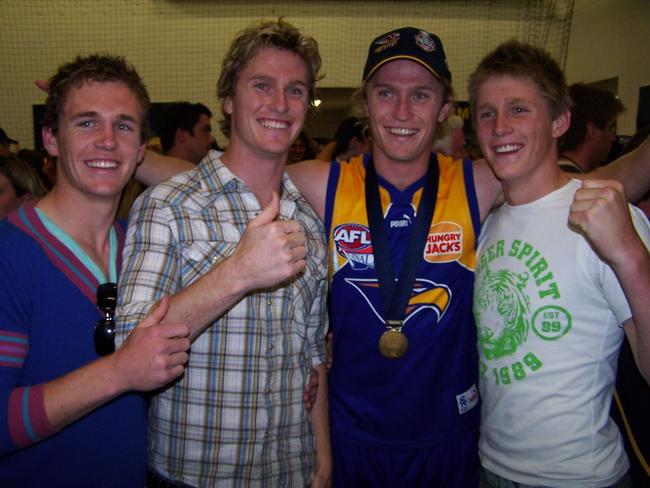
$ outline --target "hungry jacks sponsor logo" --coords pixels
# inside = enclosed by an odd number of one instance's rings
[[[462,255],[463,241],[463,232],[461,227],[457,224],[453,222],[439,222],[431,226],[424,249],[424,258],[427,262],[434,263],[451,262],[459,259]]]

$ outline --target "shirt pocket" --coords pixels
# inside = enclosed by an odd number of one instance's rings
[[[228,257],[234,252],[237,242],[214,241],[204,240],[196,240],[191,242],[187,242],[183,244],[181,278],[183,288],[191,284],[215,266]]]

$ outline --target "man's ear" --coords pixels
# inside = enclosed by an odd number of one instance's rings
[[[185,140],[187,132],[181,128],[177,128],[175,132],[175,135],[174,140],[179,142],[181,143],[185,142]]]
[[[559,139],[568,129],[570,125],[571,114],[570,111],[566,111],[561,113],[557,118],[553,120],[552,125],[552,134],[555,139]]]
[[[50,127],[42,127],[42,139],[44,147],[51,156],[59,156],[58,142],[56,136]]]
[[[447,118],[450,114],[453,104],[453,100],[452,102],[451,97],[441,108],[437,119],[438,123],[443,123]]]
[[[143,162],[147,148],[147,142],[145,141],[139,146],[137,156],[137,165],[135,166],[138,166]]]
[[[229,114],[230,115],[232,115],[233,107],[232,97],[228,96],[222,99],[222,106],[225,112]]]
[[[593,122],[589,121],[586,123],[585,134],[585,140],[593,140],[598,138],[598,128]]]

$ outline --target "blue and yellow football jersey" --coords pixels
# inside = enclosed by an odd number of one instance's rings
[[[326,222],[329,244],[329,272],[331,296],[331,322],[333,333],[333,364],[330,372],[331,418],[333,436],[367,445],[393,447],[424,447],[462,435],[475,435],[479,420],[476,333],[472,312],[472,297],[477,240],[480,224],[471,161],[454,161],[443,156],[438,157],[440,175],[436,207],[410,298],[402,331],[408,337],[409,349],[400,359],[386,359],[378,350],[378,340],[385,331],[383,306],[380,297],[365,203],[365,155],[344,163],[333,163],[329,178],[326,207]],[[395,275],[399,275],[425,178],[401,191],[379,176],[380,194]]]

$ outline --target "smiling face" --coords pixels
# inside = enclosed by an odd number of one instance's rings
[[[446,99],[444,86],[425,68],[417,62],[406,60],[395,60],[381,67],[368,82],[366,89],[366,99],[365,106],[373,139],[372,145],[373,157],[380,164],[382,160],[392,163],[409,163],[418,162],[425,165],[428,161],[436,125],[445,120],[451,105],[450,101]]]
[[[552,118],[548,102],[540,93],[536,85],[527,79],[516,79],[506,76],[488,78],[478,88],[475,106],[475,129],[482,152],[491,168],[506,190],[506,197],[509,190],[525,190],[531,201],[555,189],[557,175],[560,174],[557,164],[557,139],[568,129],[569,117],[567,112],[560,114],[556,119]]]
[[[111,200],[119,199],[122,190],[134,172],[137,162],[142,158],[145,146],[141,142],[141,125],[144,114],[136,96],[125,84],[118,82],[97,82],[91,81],[70,89],[61,113],[56,135],[48,127],[42,132],[45,146],[49,153],[58,157],[57,166],[57,186],[59,190],[64,188],[72,195],[88,198],[107,198]]]
[[[238,74],[234,96],[224,99],[224,109],[231,117],[230,153],[238,153],[239,159],[246,158],[251,160],[270,159],[284,163],[291,145],[303,126],[309,102],[309,76],[307,66],[300,56],[290,51],[274,48],[266,48],[257,53]]]

